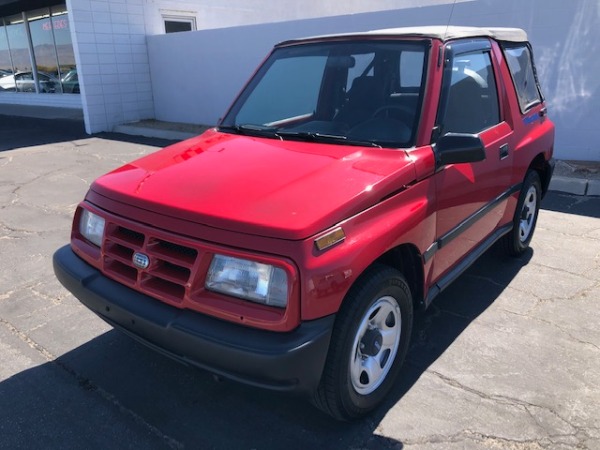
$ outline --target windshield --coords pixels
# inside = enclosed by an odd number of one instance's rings
[[[225,132],[252,134],[280,139],[297,139],[345,144],[372,145],[395,148],[413,146],[422,100],[427,47],[424,41],[361,41],[357,42],[331,42],[290,46],[276,49],[242,93],[221,123],[220,129]]]

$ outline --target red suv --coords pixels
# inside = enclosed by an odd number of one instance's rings
[[[379,405],[395,381],[409,345],[414,308],[424,308],[496,241],[501,240],[510,254],[519,256],[531,242],[541,200],[552,176],[554,127],[547,115],[526,33],[520,30],[424,26],[294,40],[277,45],[240,94],[217,128],[126,165],[96,180],[75,213],[71,243],[54,253],[55,275],[79,300],[110,324],[162,353],[228,378],[271,389],[308,393],[318,407],[340,420],[359,417]]]

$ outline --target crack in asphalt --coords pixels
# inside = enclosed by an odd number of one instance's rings
[[[50,302],[54,305],[58,305],[62,304],[64,299],[68,298],[72,295],[67,292],[68,291],[63,291],[62,295],[48,295],[44,292],[37,289],[41,286],[44,286],[43,283],[36,283],[36,284],[28,287],[27,289],[34,295],[39,298]]]
[[[38,235],[42,233],[44,231],[30,231],[30,230],[14,228],[9,226],[0,220],[0,229],[2,229],[9,232],[15,233],[19,233],[25,235],[22,237],[14,237],[20,239],[25,237],[26,236],[34,235]],[[9,236],[5,236],[4,238],[10,238]]]
[[[0,161],[0,167],[5,167],[9,165],[13,161],[13,157],[11,156],[10,156],[6,158],[1,158]]]
[[[45,214],[49,215],[60,216],[68,216],[73,214],[74,210],[70,211],[68,209],[72,205],[64,205],[62,209],[45,205],[33,204],[21,201],[21,202],[11,204],[5,206],[0,209],[7,209],[11,206],[16,206],[23,207],[40,211]]]
[[[588,294],[597,289],[600,288],[600,281],[599,281],[584,289],[579,291],[574,292],[573,294],[565,299],[566,300],[572,301],[582,296],[587,297]],[[596,264],[598,264],[597,261]]]
[[[595,281],[595,279],[593,278],[588,278],[585,274],[580,272],[570,271],[557,267],[544,264],[539,261],[536,262],[532,264],[538,266],[545,268],[555,271],[570,275],[571,276],[575,276],[580,277],[589,281]]]
[[[546,319],[527,314],[523,314],[508,310],[502,309],[506,313],[534,320],[544,323],[558,329],[560,331],[567,336],[573,341],[585,345],[590,346],[594,349],[600,351],[600,346],[592,342],[585,341],[576,337],[571,334],[570,330],[563,327],[558,324]]]
[[[478,444],[482,444],[487,447],[500,445],[506,449],[507,444],[511,450],[531,450],[542,449],[552,442],[546,439],[524,440],[516,440],[495,436],[473,431],[467,429],[449,436],[441,435],[433,435],[422,439],[402,441],[405,446],[435,444],[435,445],[460,443],[466,441],[472,441]]]
[[[536,230],[549,232],[554,233],[560,236],[565,237],[574,238],[578,238],[582,237],[596,241],[596,240],[600,240],[600,237],[590,236],[590,234],[596,233],[600,232],[600,228],[594,228],[585,232],[583,235],[579,234],[570,233],[565,231],[560,231],[553,228],[545,227],[538,222],[536,226]]]
[[[544,449],[554,445],[567,445],[571,448],[575,448],[583,450],[590,449],[583,442],[578,441],[574,446],[572,442],[565,442],[558,439],[548,438],[544,438],[524,440],[511,439],[482,433],[467,429],[451,435],[432,435],[421,439],[402,441],[402,448],[409,448],[412,446],[421,446],[431,444],[435,446],[446,444],[457,444],[464,443],[468,441],[475,443],[478,447],[485,448],[503,448],[513,450],[531,450]],[[373,447],[363,447],[367,449]],[[565,437],[570,438],[570,435]]]
[[[564,333],[575,342],[585,345],[590,346],[596,350],[600,351],[600,346],[594,343],[579,339],[572,335],[567,331],[558,325],[556,324],[552,324],[552,322],[546,321],[539,319],[543,322],[553,325]]]
[[[583,235],[584,238],[596,241],[600,241],[600,228],[596,229],[594,229],[587,232]],[[593,234],[598,234],[599,237],[594,236]]]
[[[12,294],[15,293],[15,290],[10,290],[12,291],[8,291],[2,294],[0,294],[0,301],[5,300],[11,297]]]
[[[547,435],[544,439],[549,439],[560,437],[575,437],[578,441],[579,448],[584,448],[582,441],[582,436],[586,439],[591,438],[586,429],[573,424],[551,408],[546,406],[537,405],[517,398],[501,395],[491,395],[479,390],[467,386],[452,378],[433,370],[427,370],[426,372],[435,376],[448,385],[452,387],[472,394],[486,400],[514,407],[520,408],[526,411],[530,416],[535,417],[528,408],[537,408],[548,412],[564,423],[568,425],[571,429],[575,430],[574,433],[568,434],[563,433],[555,435],[549,434],[547,430],[544,426],[540,425],[537,419],[534,420]]]
[[[11,334],[19,339],[41,355],[48,363],[54,364],[60,368],[74,379],[79,387],[88,391],[93,391],[99,395],[102,399],[110,403],[121,413],[130,417],[133,421],[147,430],[166,444],[168,448],[179,450],[185,448],[182,443],[160,431],[159,429],[149,423],[141,416],[132,410],[126,407],[112,394],[96,384],[90,379],[80,374],[73,368],[61,361],[54,355],[44,347],[35,341],[8,321],[0,317],[0,324],[4,326]]]

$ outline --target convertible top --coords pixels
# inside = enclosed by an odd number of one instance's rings
[[[374,30],[363,32],[338,34],[318,36],[284,41],[277,45],[281,46],[290,45],[303,42],[335,39],[340,38],[367,38],[376,36],[387,37],[417,37],[438,39],[444,41],[460,38],[481,37],[489,37],[499,41],[524,42],[528,40],[526,32],[518,28],[504,28],[496,27],[488,28],[457,26],[441,26],[406,27]]]

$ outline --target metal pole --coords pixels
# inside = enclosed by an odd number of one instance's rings
[[[48,8],[49,12],[49,17],[51,28],[52,38],[54,46],[54,51],[56,59],[57,66],[58,86],[60,89],[60,93],[64,93],[62,82],[63,75],[58,55],[58,51],[56,43],[54,28],[54,22],[53,20],[54,16],[52,12],[51,8]]]
[[[36,59],[35,58],[33,44],[29,27],[29,22],[28,24],[26,13],[22,11],[23,24],[25,28],[26,33],[29,46],[30,62],[32,67],[32,71],[36,93],[40,94],[40,88],[38,79]]]
[[[16,72],[14,63],[10,47],[10,45],[6,23],[7,22],[3,19],[2,18],[2,22],[4,26],[4,30],[6,38],[7,46],[8,53],[11,65],[14,84],[15,84],[15,92],[17,92],[16,78],[15,76]]]

